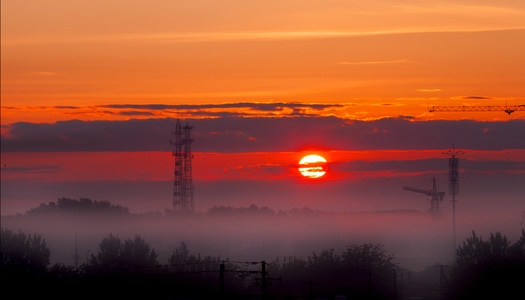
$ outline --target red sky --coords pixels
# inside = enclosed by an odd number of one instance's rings
[[[358,170],[351,172],[339,170],[337,165],[354,161],[373,162],[417,160],[446,158],[440,150],[385,150],[363,151],[340,151],[333,151],[263,152],[229,153],[198,152],[193,163],[193,177],[197,180],[241,180],[246,178],[262,180],[272,180],[291,179],[309,181],[301,177],[297,169],[299,160],[305,155],[312,153],[317,153],[327,159],[333,167],[328,167],[331,171],[325,178],[333,180],[348,179],[363,177],[409,176],[409,173],[398,174],[394,171],[382,170]],[[20,172],[2,172],[2,178],[6,180],[17,179],[24,179],[38,181],[91,181],[100,180],[161,181],[171,180],[173,176],[171,166],[174,162],[169,152],[45,152],[29,153],[25,152],[3,153],[4,162],[10,162],[5,167],[17,167]],[[506,161],[512,156],[514,161],[525,162],[525,150],[521,149],[500,151],[469,151],[468,158],[479,162],[488,161],[493,162]],[[413,171],[416,176],[422,172]],[[515,170],[524,174],[525,170]]]

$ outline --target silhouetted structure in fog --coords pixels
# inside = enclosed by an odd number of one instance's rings
[[[453,217],[453,248],[455,252],[456,246],[456,231],[455,210],[455,206],[456,200],[455,196],[459,193],[459,182],[458,159],[456,156],[460,154],[464,154],[464,151],[456,150],[453,144],[453,149],[443,154],[449,155],[449,193],[452,197],[451,203],[452,201],[453,214],[452,219]]]
[[[407,186],[403,187],[403,190],[405,190],[424,194],[425,195],[430,196],[432,197],[431,202],[431,209],[432,213],[436,215],[437,214],[439,213],[439,202],[443,201],[444,196],[446,192],[437,192],[436,183],[436,181],[434,177],[433,179],[433,189],[431,190],[425,190]]]
[[[428,111],[431,112],[475,112],[498,111],[503,111],[509,115],[516,111],[525,111],[525,105],[513,105],[509,106],[505,105],[506,106],[498,105],[488,105],[481,106],[477,105],[471,106],[449,106],[443,105],[445,106],[435,106],[429,107]]]
[[[174,140],[170,140],[170,144],[175,145],[175,150],[171,153],[175,158],[173,194],[173,212],[178,213],[194,213],[194,188],[192,178],[192,162],[193,156],[191,152],[191,143],[194,141],[191,137],[191,130],[194,128],[187,123],[183,128],[181,125],[180,120],[177,120],[175,129],[172,133]]]

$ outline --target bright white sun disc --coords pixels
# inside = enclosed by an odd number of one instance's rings
[[[318,178],[326,174],[326,164],[327,162],[325,158],[319,155],[312,154],[304,157],[300,160],[299,165],[299,172],[304,176],[308,178]]]

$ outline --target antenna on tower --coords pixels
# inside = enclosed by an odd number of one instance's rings
[[[453,214],[452,219],[453,217],[453,246],[455,252],[456,246],[456,231],[455,204],[457,201],[455,198],[456,195],[459,194],[459,173],[458,168],[459,168],[457,155],[464,154],[464,152],[460,150],[456,150],[453,143],[453,148],[442,154],[449,155],[449,195],[452,195],[452,201],[451,199],[452,204]]]
[[[191,136],[191,131],[193,128],[187,121],[185,126],[181,126],[180,119],[177,119],[175,130],[171,133],[173,138],[169,141],[175,148],[172,152],[172,156],[175,157],[174,175],[173,194],[173,212],[178,213],[194,213],[194,188],[192,178],[192,163],[193,155],[191,151],[191,143],[194,141]]]

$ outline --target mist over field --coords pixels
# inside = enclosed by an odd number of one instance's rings
[[[171,208],[173,182],[170,154],[165,152],[135,153],[130,159],[122,153],[92,155],[88,152],[43,156],[47,161],[58,160],[62,165],[57,172],[19,171],[23,176],[2,180],[2,228],[40,234],[45,238],[51,249],[51,261],[74,266],[75,246],[82,264],[89,255],[98,251],[100,241],[111,233],[125,240],[139,234],[159,253],[159,263],[167,263],[167,258],[181,242],[187,243],[191,252],[241,261],[250,260],[260,261],[293,256],[306,257],[325,249],[341,249],[353,243],[382,243],[403,268],[418,270],[437,264],[450,264],[454,257],[451,196],[447,194],[441,203],[438,216],[431,215],[429,196],[402,190],[405,185],[427,190],[432,187],[432,178],[436,178],[438,191],[448,191],[447,158],[397,161],[388,153],[389,160],[355,160],[331,163],[327,180],[309,181],[298,179],[293,166],[282,165],[271,173],[263,172],[257,180],[242,179],[242,171],[229,164],[226,170],[219,167],[207,167],[206,161],[217,160],[218,155],[196,153],[195,172],[195,216],[165,216],[165,209]],[[461,160],[460,191],[456,198],[456,240],[458,245],[474,231],[485,237],[494,232],[501,232],[511,240],[516,240],[525,224],[525,210],[522,197],[525,193],[525,186],[519,184],[523,177],[520,172],[521,162],[494,162],[475,159],[475,151],[470,159]],[[110,202],[130,209],[127,216],[96,215],[25,215],[26,211],[55,200],[59,197],[81,197]],[[119,159],[117,163],[136,160],[142,162],[137,166],[129,166],[127,176],[133,179],[131,172],[157,174],[161,180],[106,180],[113,175],[100,172],[112,159]],[[85,157],[92,159],[80,169],[69,167],[67,161]],[[103,180],[79,180],[74,176],[92,176],[92,168],[97,169]],[[332,173],[343,173],[351,174],[342,179],[331,179]],[[226,178],[205,178],[216,173]],[[284,171],[288,177],[273,179]],[[216,207],[230,208],[217,214]],[[231,208],[246,209],[232,214]],[[33,180],[42,173],[43,180]],[[19,161],[32,155],[24,154]],[[235,163],[243,163],[239,157]],[[520,153],[511,153],[514,158]]]
[[[87,131],[91,137],[104,136],[98,123],[76,122],[73,129],[58,123],[50,126],[35,124],[15,124],[12,136],[5,136],[2,145],[15,150],[2,153],[2,230],[42,235],[50,249],[49,266],[70,266],[78,270],[88,270],[110,235],[126,241],[139,235],[156,252],[159,264],[170,270],[170,260],[183,243],[194,257],[212,257],[238,264],[307,262],[322,257],[318,266],[322,268],[337,260],[322,261],[323,255],[343,253],[352,245],[380,244],[400,269],[400,276],[411,276],[406,283],[395,284],[396,276],[381,280],[395,296],[397,287],[412,288],[411,296],[427,292],[437,299],[441,292],[439,268],[445,268],[448,275],[457,262],[456,251],[473,233],[486,239],[494,233],[501,233],[512,242],[518,241],[525,224],[523,154],[523,140],[518,139],[525,123],[477,122],[440,122],[429,124],[416,123],[417,130],[404,118],[349,125],[335,118],[309,120],[287,121],[290,132],[305,128],[316,130],[333,122],[329,141],[341,147],[333,149],[312,146],[308,136],[298,136],[296,149],[290,149],[290,140],[283,134],[278,142],[268,149],[268,136],[279,127],[261,119],[253,121],[241,131],[236,131],[237,120],[214,120],[218,132],[211,126],[195,133],[206,152],[192,151],[195,213],[187,215],[167,214],[172,205],[174,190],[173,156],[158,141],[154,149],[144,149],[129,135],[120,143],[110,144],[112,133],[119,135],[125,126],[134,124],[138,128],[151,122],[102,122],[110,133],[94,148],[79,145],[78,131]],[[459,162],[459,193],[456,197],[454,233],[452,197],[448,194],[449,174],[446,152],[449,146],[434,140],[426,147],[424,140],[415,139],[401,140],[409,133],[424,137],[429,128],[436,134],[444,125],[469,144]],[[308,153],[317,153],[327,158],[327,173],[318,180],[303,177],[298,169],[298,160]],[[60,199],[90,199],[116,205],[118,213],[91,211],[91,207],[62,211],[52,202]],[[406,186],[429,192],[435,178],[437,191],[445,194],[437,215],[430,212],[430,195],[404,190]],[[340,261],[333,269],[321,271],[312,264],[308,278],[323,278],[326,283],[339,275]],[[162,140],[166,127],[175,120],[154,120],[149,128],[156,134],[155,140]],[[42,135],[26,135],[39,128],[50,135],[40,151],[32,152],[30,146],[41,139]],[[185,277],[161,286],[184,285],[193,277]],[[288,284],[300,294],[304,291],[303,283]],[[338,139],[336,132],[349,130],[347,139]],[[366,290],[367,284],[353,279],[352,284]],[[210,274],[211,286],[217,285],[217,274]],[[250,286],[250,294],[260,294],[253,282]],[[140,146],[126,152],[122,144]],[[147,132],[142,132],[141,141],[151,138]],[[66,152],[55,148],[59,139]],[[218,272],[216,259],[210,272]],[[346,264],[345,269],[353,275],[354,269]],[[257,140],[266,147],[259,148],[253,144]],[[193,293],[202,287],[196,286],[188,289]],[[424,292],[420,284],[431,284]],[[323,295],[334,292],[318,291]],[[348,283],[337,281],[348,288]]]
[[[401,267],[415,271],[437,264],[449,264],[454,260],[451,215],[445,212],[437,216],[425,211],[407,210],[376,212],[326,212],[305,208],[286,211],[274,211],[270,208],[253,206],[243,208],[217,207],[207,212],[189,216],[173,216],[156,213],[119,216],[103,215],[26,215],[2,217],[2,228],[29,233],[40,233],[46,240],[51,250],[51,262],[75,266],[74,254],[79,255],[78,264],[85,263],[89,255],[98,252],[100,241],[111,233],[125,240],[139,234],[159,253],[158,261],[166,265],[168,256],[183,242],[187,244],[190,251],[195,254],[218,256],[224,259],[236,261],[271,261],[277,258],[296,257],[306,258],[314,252],[330,249],[339,251],[352,244],[375,243],[384,245],[389,254],[393,255]],[[515,214],[495,215],[461,215],[457,222],[457,238],[458,244],[474,230],[479,234],[487,236],[491,232],[500,231],[512,240],[518,238],[525,216],[522,211]]]

